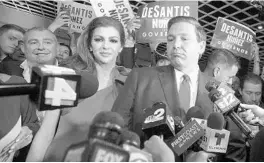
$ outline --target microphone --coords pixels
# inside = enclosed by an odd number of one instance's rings
[[[190,147],[194,144],[203,136],[205,132],[204,129],[197,120],[197,119],[205,117],[200,107],[195,106],[195,107],[190,108],[187,113],[186,117],[188,121],[187,124],[186,123],[183,127],[176,135],[172,140],[168,141],[168,144],[178,156],[182,154],[184,152]],[[179,119],[179,118],[175,118],[178,119],[176,124],[178,124],[179,127],[181,123],[182,124],[183,124]]]
[[[45,65],[41,66],[32,68],[31,83],[15,84],[10,84],[0,85],[0,96],[29,95],[30,99],[37,104],[39,111],[58,109],[59,108],[73,107],[78,105],[78,98],[86,98],[91,96],[96,93],[99,84],[97,79],[91,74],[87,71],[83,71],[78,74],[76,74],[74,70],[67,68],[49,65]]]
[[[205,128],[207,124],[206,116],[204,115],[206,115],[204,111],[199,107],[198,106],[194,106],[192,107],[187,111],[186,115],[186,119],[187,121],[194,120],[194,119],[198,122],[201,127],[205,129]]]
[[[212,91],[209,93],[209,97],[213,103],[217,106],[220,112],[225,115],[230,117],[232,120],[240,129],[249,139],[253,139],[254,137],[254,133],[253,135],[252,131],[247,125],[237,114],[234,110],[237,110],[239,106],[240,102],[235,96],[231,90],[231,92],[222,87],[218,87],[217,89],[210,85],[205,88],[209,91],[210,90]]]
[[[109,111],[103,111],[105,112],[101,112],[95,116],[92,122],[92,124],[89,131],[88,138],[88,143],[86,148],[82,156],[82,160],[86,162],[127,162],[129,159],[129,153],[119,146],[120,142],[120,136],[122,128],[125,124],[124,120],[118,113]]]
[[[121,130],[125,123],[124,120],[118,113],[109,111],[104,111],[99,113],[94,117],[88,133],[88,140],[76,144],[69,147],[64,157],[64,161],[71,161],[78,162],[82,161],[87,162],[127,162],[129,159],[129,153],[120,147],[119,148]]]
[[[121,142],[120,144],[123,148],[124,149],[129,152],[130,155],[129,162],[153,162],[151,154],[144,151],[140,150],[140,140],[139,136],[135,133],[127,130],[123,130],[121,134]]]
[[[210,114],[207,120],[207,126],[205,134],[202,138],[202,143],[201,141],[200,147],[207,152],[223,153],[227,153],[226,152],[228,146],[230,131],[223,129],[225,124],[225,121],[223,115],[220,113],[215,112]]]
[[[163,135],[164,139],[168,139],[169,138],[175,136],[175,127],[174,120],[171,113],[169,109],[166,108],[166,104],[165,104],[162,102],[157,102],[159,103],[155,103],[151,108],[144,109],[144,115],[145,119],[143,123],[142,128],[143,131],[147,136],[149,138],[153,135]]]
[[[264,162],[264,157],[263,153],[262,149],[263,150],[264,141],[263,137],[264,139],[264,129],[261,129],[256,135],[252,142],[250,150],[250,162]]]

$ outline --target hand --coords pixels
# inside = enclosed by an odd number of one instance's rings
[[[70,23],[71,19],[69,15],[67,15],[67,11],[62,11],[60,12],[59,12],[57,16],[50,26],[47,28],[49,29],[53,32],[58,28],[59,28],[66,24]]]
[[[154,163],[155,162],[173,162],[175,161],[174,154],[171,149],[167,146],[161,138],[155,135],[148,140],[144,143],[144,150],[149,153],[152,154]]]
[[[240,104],[240,105],[243,109],[247,109],[248,110],[239,113],[238,115],[246,122],[250,124],[254,124],[259,123],[263,125],[264,119],[264,109],[256,105],[250,105],[244,104]],[[240,111],[239,109],[238,111]]]
[[[134,47],[135,41],[135,31],[141,27],[140,21],[139,17],[135,17],[131,19],[128,23],[126,28],[128,29],[126,31],[125,29],[126,38],[125,47]]]
[[[10,147],[9,149],[10,152],[14,152],[26,146],[31,143],[33,137],[32,130],[30,130],[27,126],[23,126],[19,134],[16,139],[12,141],[10,146],[7,146],[7,148]]]
[[[217,155],[213,153],[209,153],[204,151],[201,151],[197,152],[191,151],[186,155],[184,162],[208,162],[208,158],[209,159],[216,156]]]
[[[139,17],[135,17],[133,18],[128,22],[127,27],[128,34],[131,36],[133,35],[133,31],[134,33],[136,29],[137,31],[141,26]]]
[[[260,61],[259,54],[259,48],[256,42],[253,42],[251,46],[252,49],[251,54],[254,58],[255,63],[256,62],[259,62]]]
[[[12,155],[12,151],[9,150],[9,149],[12,144],[12,142],[10,143],[4,148],[2,150],[0,154],[0,162],[5,162],[9,161],[9,157]]]

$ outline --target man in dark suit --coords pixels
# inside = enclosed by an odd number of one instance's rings
[[[121,114],[125,120],[127,127],[141,136],[144,140],[142,131],[141,130],[143,120],[143,109],[150,107],[157,102],[164,102],[169,110],[173,113],[173,116],[178,116],[185,120],[185,115],[189,108],[195,105],[197,98],[200,98],[197,92],[199,81],[201,77],[198,62],[199,59],[202,55],[205,49],[206,43],[206,35],[203,29],[196,19],[191,17],[179,16],[171,19],[168,23],[167,46],[167,54],[171,64],[167,66],[155,67],[136,69],[133,70],[127,79],[124,87],[117,98],[115,102],[112,110]]]

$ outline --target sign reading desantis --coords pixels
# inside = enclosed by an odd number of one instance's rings
[[[68,28],[63,27],[62,29],[69,30],[71,30],[78,33],[81,33],[89,23],[91,20],[95,18],[95,14],[93,9],[91,6],[85,5],[79,3],[68,1],[61,1],[63,2],[58,2],[57,9],[58,7],[58,13],[61,9],[68,10],[68,14],[70,15],[71,19],[70,23]]]
[[[114,18],[118,20],[126,27],[128,23],[134,16],[133,10],[132,9],[130,5],[128,0],[90,0],[90,2],[95,12],[95,14],[97,17],[104,16],[108,16]]]
[[[219,17],[217,21],[217,22],[213,37],[210,45],[215,48],[222,48],[227,49],[231,51],[236,55],[245,58],[249,60],[253,59],[254,56],[251,53],[252,47],[252,43],[256,41],[256,35],[254,31],[253,31],[249,28],[248,27],[233,21]]]
[[[141,27],[137,32],[136,36],[137,40],[137,42],[141,43],[160,42],[166,42],[167,32],[167,24],[170,19],[171,18],[177,16],[189,16],[193,17],[197,19],[198,17],[198,1],[162,1],[158,2],[155,2],[146,4],[139,7],[137,15],[141,18]]]

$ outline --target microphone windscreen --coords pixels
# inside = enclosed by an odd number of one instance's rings
[[[138,135],[134,132],[127,130],[122,130],[121,134],[121,138],[122,142],[131,142],[134,146],[139,147],[140,147],[140,139]]]
[[[83,71],[76,71],[76,74],[81,75],[80,90],[80,98],[87,98],[92,96],[97,92],[99,85],[98,80],[95,75],[93,75],[90,71],[86,71],[82,70]]]
[[[263,151],[264,141],[264,128],[262,128],[256,135],[252,142],[252,145],[250,149],[250,162],[264,162],[264,155],[262,149]]]
[[[207,122],[207,126],[210,128],[218,130],[222,130],[224,128],[225,122],[224,116],[220,113],[216,112],[211,113],[208,117]]]
[[[211,80],[208,82],[207,83],[205,87],[208,92],[209,92],[213,89],[217,89],[220,84],[220,82],[215,80]]]
[[[203,119],[207,118],[205,116],[205,114],[201,108],[197,106],[194,106],[192,107],[187,111],[186,116],[186,120],[188,121],[192,119],[190,118],[196,118]]]
[[[94,118],[92,122],[92,124],[104,124],[109,123],[119,125],[121,127],[123,127],[125,124],[124,120],[118,113],[109,111],[103,111],[99,113],[94,117]]]

